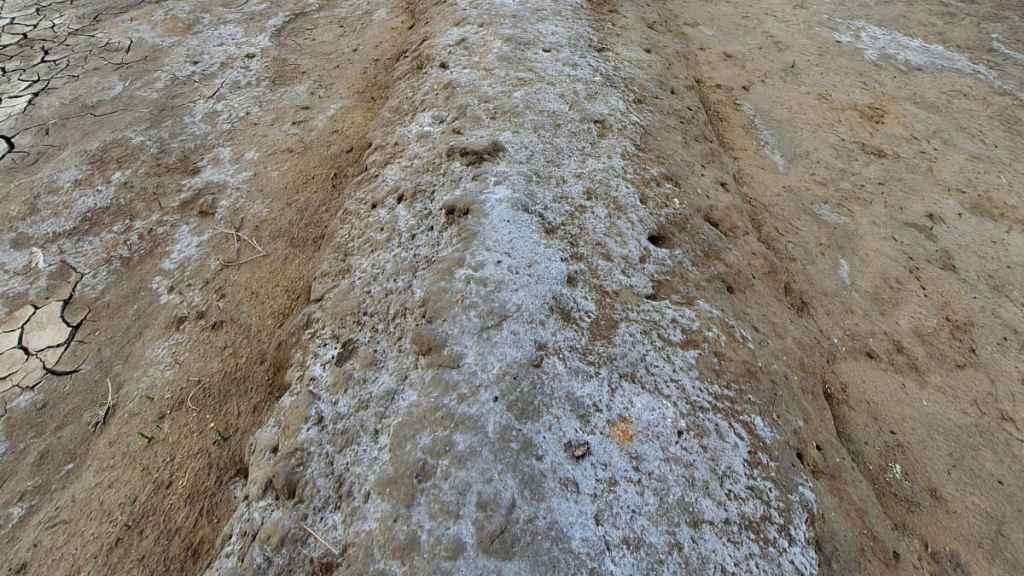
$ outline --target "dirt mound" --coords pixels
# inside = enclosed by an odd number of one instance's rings
[[[0,504],[0,541],[6,574],[679,574],[1016,574],[1024,571],[1022,433],[1022,222],[1019,198],[1024,27],[1000,4],[835,7],[761,3],[380,1],[64,2],[0,0]]]

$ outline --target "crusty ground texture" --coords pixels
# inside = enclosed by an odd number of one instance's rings
[[[851,574],[1024,575],[1024,103],[1024,21],[1018,2],[940,0],[830,3],[669,0],[95,0],[0,0],[0,574],[245,575],[274,574]]]

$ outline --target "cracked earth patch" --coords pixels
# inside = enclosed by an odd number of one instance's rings
[[[132,40],[113,38],[100,28],[97,22],[107,14],[102,10],[90,13],[77,10],[72,0],[0,0],[0,140],[5,146],[0,152],[0,163],[9,156],[28,156],[30,152],[19,148],[18,137],[27,130],[46,130],[46,124],[26,125],[15,122],[30,109],[43,94],[75,82],[88,73],[91,67],[100,66],[120,67],[129,64]]]
[[[58,369],[62,357],[73,341],[77,330],[85,319],[85,315],[69,317],[65,312],[71,305],[75,289],[82,276],[72,271],[73,279],[69,284],[66,299],[51,301],[40,306],[26,305],[10,313],[0,323],[0,392],[32,390],[40,384],[47,375],[68,375],[77,371]],[[16,401],[16,396],[4,400]]]

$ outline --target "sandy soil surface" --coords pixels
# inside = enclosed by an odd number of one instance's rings
[[[368,0],[164,0],[0,0],[0,574],[855,574],[1018,575],[1024,571],[1024,56],[1024,13],[1016,2],[698,2],[694,0]]]

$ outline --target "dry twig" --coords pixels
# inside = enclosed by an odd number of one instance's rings
[[[103,408],[97,415],[90,424],[90,429],[94,432],[104,425],[106,420],[109,415],[113,405],[112,392],[112,385],[110,379],[107,378],[108,395],[105,406]]]
[[[301,527],[305,530],[328,549],[336,556],[340,556],[340,552],[310,528],[304,523],[301,523]]]
[[[200,383],[194,388],[191,391],[188,395],[186,401],[189,408],[195,412],[199,412],[200,408],[196,406],[192,403],[192,398],[195,393],[206,384],[201,379],[197,378],[189,378],[189,381],[199,381]]]
[[[222,266],[234,266],[243,264],[260,257],[268,255],[267,253],[256,241],[236,230],[230,230],[222,228],[216,228],[217,233],[227,234],[233,237],[236,256],[236,260],[232,261],[225,261],[219,257],[217,260]],[[257,254],[238,260],[238,251],[240,247],[239,239],[243,240],[256,250]]]
[[[221,81],[215,90],[205,97],[208,100],[214,98],[221,90],[226,82],[228,78],[226,77],[221,80]]]

